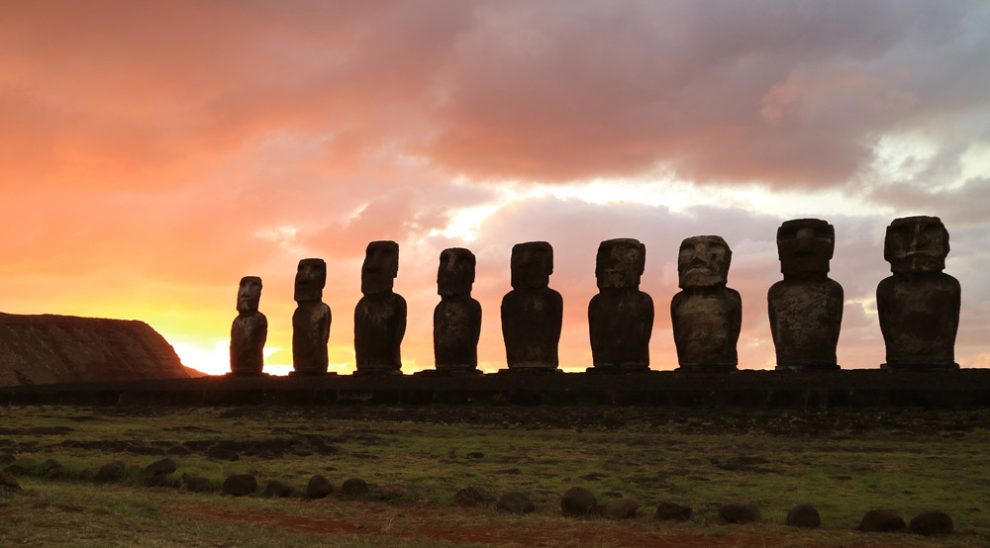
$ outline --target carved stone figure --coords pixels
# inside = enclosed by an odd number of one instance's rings
[[[650,296],[639,290],[640,279],[644,271],[645,261],[645,246],[636,239],[613,239],[601,242],[596,259],[596,276],[599,293],[590,300],[588,311],[590,338],[593,357],[594,371],[649,370],[649,345],[654,318],[654,306]]]
[[[949,249],[949,234],[939,217],[917,216],[896,219],[887,227],[883,257],[891,264],[892,276],[881,281],[877,288],[877,305],[880,324],[886,347],[886,362],[882,367],[890,369],[928,369],[959,368],[954,359],[954,347],[959,321],[961,290],[959,282],[953,277],[942,272]]]
[[[778,254],[784,279],[774,284],[768,291],[768,308],[771,331],[776,350],[777,370],[838,370],[836,348],[840,331],[844,300],[842,286],[827,276],[835,244],[834,227],[825,221],[817,219],[798,219],[784,222],[777,231]]]
[[[326,262],[318,258],[308,258],[300,261],[297,268],[294,299],[298,303],[292,319],[293,331],[293,373],[299,375],[320,375],[328,373],[328,342],[332,317],[330,308],[322,301],[322,292],[326,282]]]
[[[678,260],[679,286],[683,289],[674,296],[671,305],[673,332],[680,368],[687,371],[726,371],[735,370],[738,362],[736,348],[741,326],[741,299],[738,292],[726,286],[731,257],[731,251],[724,239],[718,236],[694,236],[684,240],[680,246]]]
[[[263,351],[267,336],[267,318],[258,310],[262,288],[262,278],[254,276],[246,276],[241,279],[238,291],[236,308],[239,314],[234,320],[231,328],[230,357],[231,374],[242,376],[254,376],[261,375],[263,370]]]
[[[435,307],[433,336],[436,370],[447,372],[477,372],[477,346],[480,335],[482,312],[480,303],[470,296],[475,276],[476,259],[472,252],[463,248],[449,248],[441,252],[437,277],[438,291],[442,301]]]
[[[513,290],[505,295],[501,304],[501,319],[508,366],[511,371],[532,372],[556,372],[558,365],[558,345],[561,331],[563,307],[561,295],[548,287],[549,277],[553,271],[553,249],[548,242],[527,242],[513,245],[511,259],[511,282]]]
[[[393,291],[393,283],[398,271],[399,245],[392,241],[373,241],[368,244],[361,274],[361,290],[363,294],[355,309],[354,330],[357,374],[401,374],[401,360],[400,347],[406,329],[407,309],[405,300]]]

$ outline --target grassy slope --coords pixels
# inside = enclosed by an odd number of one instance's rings
[[[937,542],[948,545],[977,546],[990,544],[990,476],[984,467],[990,436],[986,414],[905,412],[874,415],[856,410],[837,415],[799,416],[776,414],[722,416],[714,413],[632,409],[571,410],[558,408],[490,409],[443,408],[436,412],[360,408],[174,409],[147,411],[37,407],[5,409],[0,424],[0,455],[10,454],[23,469],[38,471],[44,459],[55,458],[67,469],[67,479],[21,478],[33,496],[3,495],[0,544],[27,542],[38,545],[134,545],[301,545],[332,542],[345,546],[446,545],[472,541],[498,543],[529,527],[538,532],[515,541],[550,544],[593,538],[602,545],[640,543],[639,535],[685,535],[736,546],[769,534],[776,544],[848,544],[865,540],[896,545],[928,543],[905,535],[865,536],[849,532],[868,508],[891,508],[907,519],[923,509],[936,508],[949,512],[961,534]],[[246,472],[265,480],[280,477],[302,489],[311,474],[325,474],[338,487],[346,478],[361,477],[373,484],[405,484],[427,500],[412,507],[340,501],[328,503],[226,497],[140,487],[139,468],[161,457],[63,446],[63,442],[128,441],[146,448],[166,448],[192,440],[268,440],[299,435],[319,435],[337,450],[330,455],[285,453],[275,458],[242,456],[236,463],[210,460],[200,451],[177,457],[178,473],[203,474],[219,485],[227,474]],[[560,517],[558,495],[574,484],[589,488],[602,500],[619,493],[635,496],[642,503],[640,516],[631,522],[579,521]],[[539,515],[522,518],[499,516],[489,509],[454,511],[451,507],[456,489],[477,484],[497,493],[517,488],[533,495]],[[741,528],[717,524],[717,504],[729,501],[752,501],[761,507],[766,523]],[[791,504],[808,501],[822,513],[824,531],[805,533],[779,526]],[[649,515],[661,499],[692,504],[696,515],[688,525],[658,527]],[[135,466],[122,485],[97,486],[83,479],[89,471],[113,459]],[[567,537],[540,538],[545,530],[558,531]],[[502,529],[505,535],[491,537],[479,531]],[[455,533],[433,530],[452,526]],[[62,427],[68,432],[37,430]]]

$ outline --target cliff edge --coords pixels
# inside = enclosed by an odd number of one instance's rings
[[[185,378],[189,376],[171,345],[158,333],[144,322],[129,320],[116,320],[54,315],[17,315],[0,313],[0,386],[150,379]]]

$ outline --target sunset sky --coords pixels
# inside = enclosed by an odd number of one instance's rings
[[[946,271],[961,281],[963,296],[956,356],[963,368],[990,366],[990,1],[969,1],[538,1],[66,1],[36,0],[0,4],[0,311],[15,313],[52,313],[144,320],[168,338],[186,365],[213,373],[228,371],[227,348],[239,277],[258,274],[265,282],[260,308],[269,319],[268,372],[286,371],[291,361],[292,283],[298,259],[321,256],[329,265],[324,300],[332,307],[331,371],[353,370],[353,309],[360,296],[360,266],[367,241],[393,238],[401,245],[396,289],[409,303],[409,327],[403,346],[404,372],[432,368],[432,322],[439,251],[447,247],[470,247],[478,257],[474,295],[483,306],[480,366],[489,372],[505,367],[498,304],[509,288],[509,259],[512,243],[546,239],[556,249],[552,286],[565,298],[561,364],[576,371],[591,364],[586,305],[595,292],[595,252],[601,239],[638,237],[648,248],[642,289],[652,295],[657,311],[651,346],[653,369],[676,368],[668,305],[677,288],[676,249],[684,236],[722,234],[734,251],[728,285],[743,294],[740,368],[773,368],[766,291],[780,276],[774,239],[777,225],[789,218],[820,217],[835,225],[837,243],[830,276],[844,286],[846,299],[838,362],[845,368],[878,368],[885,354],[876,314],[875,287],[890,272],[881,252],[885,227],[895,216],[940,215],[952,235]]]

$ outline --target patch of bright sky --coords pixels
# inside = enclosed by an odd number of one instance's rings
[[[938,144],[930,138],[921,134],[913,132],[909,133],[887,134],[882,136],[874,147],[874,158],[871,166],[874,173],[878,176],[879,180],[893,182],[909,181],[913,179],[928,167],[939,151]]]
[[[787,191],[766,188],[758,185],[702,186],[674,179],[652,180],[595,179],[587,182],[557,185],[512,182],[500,183],[494,199],[484,204],[458,209],[452,212],[445,227],[432,230],[429,234],[472,241],[477,238],[481,225],[502,208],[525,201],[550,197],[564,201],[576,201],[599,205],[634,204],[665,208],[676,213],[689,213],[692,208],[703,206],[715,206],[786,218],[804,215],[876,215],[879,207],[840,190],[803,191]]]
[[[986,178],[990,179],[990,142],[984,141],[979,141],[969,146],[960,159],[961,171],[960,179],[957,186],[960,186],[970,179]]]

